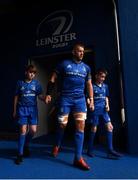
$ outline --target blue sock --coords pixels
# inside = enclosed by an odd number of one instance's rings
[[[108,150],[113,150],[113,142],[112,144],[113,133],[108,131],[107,132],[107,144]]]
[[[19,155],[23,155],[23,151],[25,140],[25,136],[27,135],[24,135],[20,134],[18,142],[18,151]]]
[[[90,131],[89,135],[88,144],[88,153],[89,153],[93,152],[94,142],[94,140],[96,132]]]
[[[64,133],[64,129],[60,127],[58,127],[56,134],[56,138],[55,142],[56,140],[55,145],[59,147],[61,146],[61,144],[63,137]]]
[[[29,146],[31,139],[32,141],[33,136],[34,135],[28,132],[27,136],[26,134],[25,146]]]
[[[83,145],[84,137],[84,132],[78,131],[76,131],[75,134],[75,157],[78,161],[82,156]]]

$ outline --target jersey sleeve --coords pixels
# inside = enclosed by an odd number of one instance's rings
[[[91,78],[92,80],[91,71],[91,70],[89,66],[87,66],[87,72],[86,81],[90,80]]]
[[[36,94],[39,95],[43,93],[42,87],[38,81],[36,83]]]

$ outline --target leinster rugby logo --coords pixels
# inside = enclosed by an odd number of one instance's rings
[[[67,46],[69,42],[75,40],[76,38],[76,33],[69,33],[73,23],[73,16],[71,11],[67,10],[59,10],[61,11],[56,11],[50,14],[41,21],[37,28],[36,32],[37,38],[36,42],[36,46],[52,46],[52,48],[62,47]]]

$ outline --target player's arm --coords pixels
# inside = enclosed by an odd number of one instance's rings
[[[57,73],[55,72],[53,72],[50,78],[47,86],[47,90],[46,94],[45,101],[47,104],[51,102],[52,98],[53,90],[54,92],[55,85],[57,78]]]
[[[87,100],[89,107],[92,111],[94,110],[94,106],[93,93],[93,88],[91,79],[89,79],[86,83],[86,85],[88,96]]]
[[[109,98],[107,96],[105,99],[105,107],[107,112],[111,111],[110,110],[109,103]]]
[[[46,102],[45,101],[45,97],[46,99],[45,95],[41,94],[38,95],[39,100]]]
[[[16,118],[16,112],[18,100],[19,96],[17,94],[15,97],[14,95],[13,108],[13,118]]]
[[[44,95],[42,87],[39,81],[36,81],[36,95],[38,98],[40,100],[44,102],[45,102],[45,95]]]

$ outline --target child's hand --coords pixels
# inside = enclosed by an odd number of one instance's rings
[[[93,98],[87,98],[87,102],[88,106],[92,112],[93,110],[94,112],[94,107]]]
[[[17,117],[16,112],[13,112],[13,118],[16,119]]]
[[[90,104],[90,100],[91,99],[87,98],[87,102],[88,106]]]
[[[52,98],[50,95],[47,95],[45,98],[45,103],[48,104],[51,102]]]
[[[107,113],[108,111],[109,113],[110,109],[108,105],[107,104],[105,108]]]
[[[93,111],[94,111],[94,105],[95,104],[91,103],[89,105],[90,110]]]

